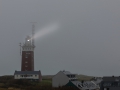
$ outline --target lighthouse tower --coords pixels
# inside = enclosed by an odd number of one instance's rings
[[[26,80],[37,81],[42,81],[42,77],[40,69],[39,71],[34,71],[34,51],[35,47],[34,42],[34,34],[35,28],[34,30],[35,26],[34,23],[36,22],[31,22],[33,23],[32,28],[32,36],[31,37],[29,36],[26,37],[25,42],[22,46],[20,42],[20,56],[21,54],[21,46],[22,48],[22,55],[21,59],[22,57],[21,64],[21,71],[19,71],[15,70],[14,75],[14,79],[26,79],[24,80],[28,79]]]
[[[33,23],[32,28],[32,36],[31,37],[29,36],[26,37],[24,45],[22,47],[22,58],[21,67],[21,71],[34,71],[34,47],[35,49],[34,40],[34,33],[35,29],[34,31],[35,26]]]
[[[32,38],[29,36],[27,36],[25,40],[25,43],[22,47],[22,65],[21,63],[22,67],[21,65],[21,71],[34,71],[34,48],[35,48],[33,44],[32,43]]]

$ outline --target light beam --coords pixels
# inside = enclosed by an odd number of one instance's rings
[[[58,30],[59,26],[59,24],[57,23],[54,23],[50,24],[46,26],[45,27],[40,29],[40,31],[39,29],[37,33],[36,31],[34,38],[37,39],[45,36]]]

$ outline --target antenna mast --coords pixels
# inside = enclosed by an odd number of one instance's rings
[[[20,49],[20,57],[21,55],[21,43],[19,43]]]
[[[35,42],[34,37],[35,39],[34,35],[35,37],[35,23],[38,23],[36,22],[30,22],[33,24],[32,27],[32,44],[34,48],[35,46]]]

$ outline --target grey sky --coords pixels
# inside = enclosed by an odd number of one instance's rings
[[[60,24],[56,31],[46,35],[43,37],[36,38],[35,43],[36,46],[35,51],[35,70],[41,70],[42,74],[45,75],[50,74],[48,75],[55,74],[61,70],[68,70],[74,73],[89,75],[94,76],[118,75],[120,75],[118,71],[120,67],[120,10],[120,0],[0,0],[0,57],[0,75],[12,75],[15,70],[20,70],[21,66],[21,60],[19,52],[19,42],[23,43],[26,36],[31,34],[32,26],[30,22],[37,22],[36,27],[36,34],[43,28],[47,28],[47,25],[54,23]]]

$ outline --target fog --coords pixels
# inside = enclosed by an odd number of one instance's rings
[[[120,0],[0,0],[0,47],[0,61],[1,59],[0,67],[0,71],[1,71],[0,75],[13,75],[15,70],[21,70],[21,60],[19,43],[21,42],[23,44],[27,35],[32,35],[32,24],[29,22],[37,22],[35,25],[35,70],[41,70],[42,75],[52,75],[56,73],[61,70],[65,70],[69,71],[73,73],[88,75],[93,76],[110,76],[115,75],[120,76],[119,72],[117,71],[120,67],[119,62],[120,64],[120,17],[119,19],[120,11]]]

